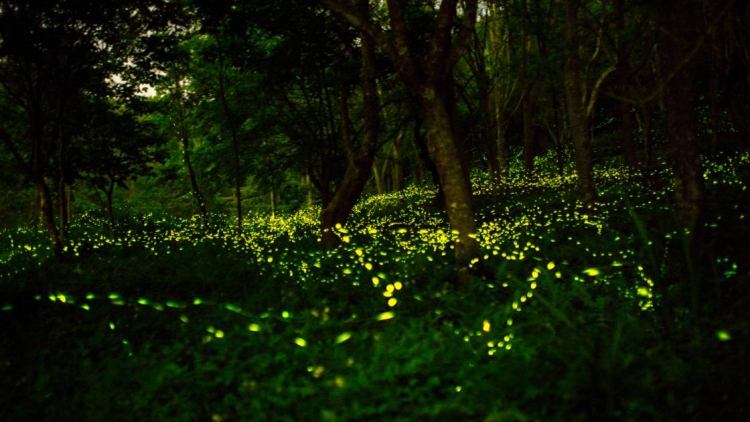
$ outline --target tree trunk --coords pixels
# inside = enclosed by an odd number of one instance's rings
[[[526,176],[528,178],[532,177],[533,173],[535,149],[534,140],[533,113],[534,104],[533,89],[533,85],[527,85],[524,92],[522,112],[523,116],[523,134],[524,156],[524,165]]]
[[[713,153],[719,152],[719,134],[721,130],[720,125],[719,92],[719,74],[717,61],[718,57],[715,56],[710,64],[709,87],[709,93],[711,113],[711,148]]]
[[[307,187],[307,207],[309,208],[313,206],[313,185],[310,179],[310,177],[309,173],[308,173],[305,178],[305,183]]]
[[[496,140],[498,156],[497,157],[500,180],[505,181],[509,178],[509,167],[508,150],[509,148],[506,133],[507,126],[502,121],[503,116],[501,115],[501,111],[499,108],[496,119],[497,123]]]
[[[193,196],[197,203],[204,224],[204,228],[208,228],[209,224],[209,218],[206,206],[198,185],[196,176],[191,162],[190,153],[190,142],[184,114],[182,92],[179,77],[175,76],[175,90],[174,94],[178,116],[178,126],[184,161],[188,172],[191,189]]]
[[[554,119],[556,127],[552,136],[555,143],[555,148],[558,174],[560,177],[564,176],[565,166],[565,140],[566,142],[565,118],[561,103],[556,88],[552,86],[551,91]]]
[[[579,0],[567,0],[566,19],[566,33],[565,37],[568,60],[565,70],[565,84],[571,133],[574,144],[579,196],[585,210],[590,210],[593,206],[597,196],[593,180],[593,167],[590,136],[588,129],[586,113],[582,91],[580,68],[579,45],[578,41],[579,37],[577,24]]]
[[[624,0],[614,0],[614,5],[616,17],[615,25],[617,48],[616,54],[617,60],[616,67],[618,75],[618,93],[621,98],[619,102],[620,122],[620,127],[623,149],[626,165],[632,168],[636,168],[637,164],[633,131],[633,123],[632,116],[630,112],[630,104],[626,101],[630,96],[630,67],[628,61],[628,55],[627,47],[623,38],[625,35],[625,17]]]
[[[620,121],[620,126],[625,162],[628,167],[634,168],[638,165],[635,152],[635,146],[633,130],[633,121],[630,109],[630,104],[624,100],[619,101]],[[618,86],[619,95],[623,98],[627,98],[630,96],[629,77],[629,70],[626,64],[620,67],[620,62],[618,58]]]
[[[66,237],[68,229],[68,222],[69,218],[68,213],[67,194],[65,174],[64,139],[62,129],[58,124],[57,148],[58,170],[58,195],[59,231],[59,236],[61,240]],[[60,115],[59,119],[63,119]]]
[[[322,244],[324,248],[332,248],[340,244],[341,240],[333,230],[337,224],[344,226],[355,204],[360,197],[365,186],[370,177],[378,144],[380,125],[375,56],[375,42],[362,33],[361,40],[362,59],[360,73],[364,109],[363,118],[363,139],[356,151],[353,146],[349,126],[348,99],[350,93],[347,86],[342,91],[341,117],[342,121],[341,130],[347,154],[347,166],[343,180],[328,204],[322,209],[321,216]],[[365,19],[369,19],[369,0],[357,0],[357,10]]]
[[[427,92],[420,99],[420,107],[427,132],[427,140],[431,148],[440,179],[440,184],[443,190],[446,208],[451,228],[458,233],[455,248],[457,265],[461,268],[468,267],[469,263],[478,255],[479,250],[477,241],[475,237],[476,227],[472,203],[472,191],[469,180],[465,177],[466,170],[458,158],[460,155],[450,122],[449,110],[441,90],[427,88]]]
[[[643,151],[644,157],[642,167],[646,170],[651,165],[653,144],[652,139],[652,116],[653,112],[651,103],[645,103],[642,108],[642,116],[643,121],[642,125],[643,137]]]
[[[332,0],[322,0],[328,7],[359,29],[364,37],[376,42],[393,63],[407,88],[415,97],[419,105],[420,113],[427,131],[427,143],[437,167],[451,228],[459,233],[455,245],[456,260],[459,267],[459,283],[468,283],[467,271],[471,262],[478,254],[478,243],[474,237],[476,227],[471,201],[471,191],[465,154],[460,145],[454,118],[455,102],[449,90],[453,70],[465,48],[471,40],[477,17],[477,0],[465,0],[459,7],[458,0],[444,0],[439,4],[433,32],[425,55],[412,54],[406,10],[407,0],[386,0],[392,34],[387,36],[379,25],[374,25],[366,15],[353,11],[343,2]],[[459,29],[454,37],[453,32],[459,8],[464,10]],[[364,4],[368,0],[359,0]]]
[[[114,221],[113,202],[113,194],[115,186],[115,180],[110,176],[108,185],[105,189],[106,203],[106,208],[109,225],[110,229],[110,233],[114,233],[114,227],[115,219]]]
[[[384,193],[384,186],[380,171],[378,169],[378,165],[374,164],[372,169],[372,173],[373,173],[376,190],[377,195],[383,195]]]
[[[62,240],[55,221],[54,211],[52,204],[52,200],[49,189],[43,178],[39,177],[35,184],[39,193],[41,215],[42,221],[49,235],[51,243],[53,255],[59,258],[62,254]]]
[[[704,188],[697,131],[697,119],[695,109],[694,77],[696,70],[695,58],[689,56],[696,38],[691,2],[680,0],[665,0],[664,19],[659,49],[662,79],[666,86],[665,97],[670,145],[673,160],[675,200],[676,211],[679,224],[689,230],[697,229],[703,212]]]
[[[277,212],[277,197],[274,189],[272,184],[270,194],[270,205],[271,219],[275,219]]]
[[[403,139],[403,133],[400,133],[392,143],[392,169],[391,173],[392,187],[392,191],[399,192],[403,190],[403,164],[402,160],[401,147]]]
[[[241,235],[243,222],[242,215],[242,199],[241,190],[242,184],[240,166],[240,152],[239,141],[235,121],[230,109],[226,95],[224,83],[224,78],[223,61],[222,59],[221,68],[219,74],[219,95],[227,121],[232,143],[232,164],[234,176],[234,194],[236,203],[237,233]]]

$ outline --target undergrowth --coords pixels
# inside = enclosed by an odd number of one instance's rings
[[[99,219],[86,215],[73,225],[63,260],[52,260],[40,229],[24,227],[0,233],[0,420],[124,420],[484,420],[488,421],[585,420],[747,420],[750,414],[748,262],[745,241],[750,235],[749,157],[744,155],[707,163],[708,212],[700,254],[684,255],[684,238],[674,224],[667,170],[648,177],[612,165],[596,172],[601,198],[595,214],[578,213],[572,177],[540,177],[531,181],[514,180],[500,188],[476,179],[482,270],[466,290],[453,287],[452,235],[442,213],[434,206],[435,190],[412,187],[403,192],[362,199],[348,225],[337,230],[345,244],[332,252],[318,248],[317,210],[311,209],[290,216],[247,219],[242,236],[234,233],[229,219],[204,230],[197,219],[187,221],[153,216],[131,216],[110,235]],[[692,274],[697,291],[686,278]]]

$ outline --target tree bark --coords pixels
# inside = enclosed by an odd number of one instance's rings
[[[475,238],[476,228],[472,203],[472,191],[460,159],[457,159],[459,153],[450,123],[449,111],[444,98],[437,94],[420,99],[420,106],[427,132],[427,140],[430,145],[440,179],[440,184],[444,194],[446,208],[451,228],[458,233],[455,245],[456,259],[459,267],[466,267],[469,263],[478,253],[478,243]]]
[[[347,166],[343,180],[328,204],[322,209],[321,216],[322,244],[324,248],[332,248],[340,244],[341,240],[333,230],[337,224],[344,226],[352,210],[370,177],[378,144],[380,124],[374,41],[368,38],[365,34],[361,34],[361,46],[362,58],[360,73],[364,109],[363,120],[363,139],[358,149],[353,148],[349,124],[348,102],[349,92],[348,87],[344,87],[342,91],[341,117],[342,123],[341,130],[347,155]],[[357,12],[365,19],[369,19],[369,0],[357,0]]]
[[[476,225],[471,200],[471,188],[465,161],[460,158],[466,154],[458,148],[460,144],[451,111],[456,107],[448,102],[452,97],[446,88],[450,86],[453,68],[471,39],[476,22],[477,0],[467,0],[461,5],[464,12],[457,35],[453,38],[453,27],[458,11],[458,0],[444,0],[439,4],[434,27],[426,54],[422,57],[412,54],[406,15],[406,0],[386,0],[392,36],[386,35],[385,31],[360,12],[351,10],[344,1],[322,0],[327,7],[360,30],[383,50],[395,67],[406,87],[417,99],[420,113],[427,131],[427,142],[437,168],[451,226],[458,234],[455,245],[456,262],[459,267],[459,283],[469,282],[465,272],[479,252],[478,243],[475,238]]]
[[[670,145],[673,160],[675,200],[677,218],[680,225],[689,230],[697,229],[702,216],[704,204],[704,186],[697,132],[697,119],[695,108],[694,78],[696,70],[695,58],[690,56],[696,39],[692,2],[681,0],[665,0],[659,50],[662,80],[666,87],[665,94]]]
[[[619,102],[620,122],[620,127],[623,149],[626,165],[632,168],[637,167],[633,129],[633,121],[630,109],[630,105],[626,100],[630,95],[630,68],[628,60],[629,55],[627,47],[623,38],[625,35],[625,19],[624,0],[614,0],[615,15],[616,45],[616,66],[618,77],[618,93],[621,98]]]
[[[565,84],[571,133],[574,143],[578,191],[584,210],[590,210],[593,206],[597,196],[593,180],[593,167],[590,136],[588,129],[588,121],[584,103],[580,70],[578,19],[579,0],[567,0],[565,41],[568,60],[565,70]]]

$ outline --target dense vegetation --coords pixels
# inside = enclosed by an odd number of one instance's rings
[[[736,0],[0,0],[0,336],[0,419],[21,420],[394,420],[748,420],[748,213],[750,209],[750,3]]]
[[[748,235],[750,157],[746,154],[710,162],[707,172],[710,212],[706,262],[685,261],[683,253],[685,238],[675,226],[664,167],[649,179],[618,166],[606,166],[595,175],[603,193],[595,215],[578,214],[572,177],[552,177],[509,188],[503,203],[488,201],[480,208],[482,264],[495,271],[468,290],[456,290],[451,283],[450,232],[443,215],[432,206],[434,191],[411,188],[400,194],[369,197],[356,207],[350,226],[340,230],[345,245],[332,251],[319,249],[316,209],[278,217],[248,219],[241,237],[231,233],[232,222],[217,223],[216,233],[203,234],[199,221],[156,216],[134,217],[121,225],[116,236],[107,235],[97,217],[83,217],[72,229],[65,260],[55,261],[38,228],[2,232],[2,398],[2,420],[379,420],[462,419],[503,421],[558,420],[742,420],[748,416],[748,263],[742,242]]]

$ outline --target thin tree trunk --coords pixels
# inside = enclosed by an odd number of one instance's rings
[[[497,114],[497,120],[496,141],[498,154],[497,158],[500,178],[501,181],[505,181],[508,179],[510,171],[509,164],[508,151],[509,147],[506,133],[507,127],[502,121],[502,112],[498,107]]]
[[[652,148],[653,144],[652,139],[652,116],[653,112],[651,103],[647,103],[642,106],[642,115],[643,123],[642,121],[643,141],[643,151],[644,157],[642,167],[646,170],[651,165],[652,159]]]
[[[392,170],[391,174],[392,184],[392,191],[399,192],[403,190],[403,166],[401,154],[401,146],[403,139],[403,133],[400,133],[393,142],[392,147]]]
[[[565,157],[564,153],[565,149],[566,134],[565,123],[565,118],[561,103],[556,89],[553,84],[551,91],[551,96],[552,100],[555,125],[556,127],[553,136],[555,144],[555,148],[558,173],[559,176],[564,176],[565,166]]]
[[[40,206],[42,222],[47,230],[51,242],[53,255],[59,258],[62,254],[62,240],[59,231],[55,222],[54,212],[52,204],[52,200],[49,189],[43,178],[39,177],[35,184],[39,193]]]
[[[114,226],[115,222],[113,208],[113,194],[115,186],[114,177],[113,179],[110,175],[107,187],[104,190],[106,198],[106,208],[109,225],[111,235],[114,232]]]
[[[635,151],[635,146],[633,130],[633,121],[630,109],[630,105],[622,99],[619,104],[620,118],[620,129],[622,138],[623,150],[626,165],[632,168],[637,167],[637,161]],[[619,95],[623,98],[627,98],[630,96],[629,77],[629,71],[627,64],[620,66],[618,60],[618,66],[619,70],[618,75]]]
[[[579,196],[585,210],[590,210],[593,206],[597,196],[593,180],[593,168],[590,137],[583,96],[580,69],[578,22],[578,16],[579,0],[567,0],[566,19],[566,33],[565,37],[568,60],[565,70],[565,84],[571,133],[574,143]]]
[[[308,173],[305,178],[305,183],[307,187],[307,207],[309,208],[313,206],[313,186],[310,179],[310,175]]]
[[[224,71],[224,59],[220,36],[217,39],[220,54],[219,87],[219,95],[230,133],[232,144],[232,164],[234,176],[234,193],[236,204],[237,230],[238,235],[242,233],[243,218],[242,213],[242,199],[241,190],[242,184],[240,168],[240,149],[236,123],[234,117],[231,112],[226,95]]]
[[[183,157],[188,172],[190,184],[193,196],[197,203],[204,224],[204,228],[208,228],[209,224],[209,217],[205,202],[199,188],[193,166],[192,165],[190,155],[190,142],[184,114],[182,92],[179,77],[175,75],[175,99],[178,116],[178,127],[180,134],[180,138],[182,147]]]
[[[618,92],[621,98],[619,103],[620,121],[620,128],[622,139],[623,151],[625,158],[626,165],[632,168],[637,167],[637,159],[636,159],[632,116],[630,112],[630,105],[625,99],[630,98],[630,69],[628,61],[628,55],[627,47],[624,40],[625,17],[624,0],[614,0],[614,5],[616,17],[615,25],[617,48],[616,54],[617,60],[616,66],[618,75]]]
[[[373,173],[376,190],[377,195],[383,195],[384,193],[384,187],[383,182],[380,171],[378,170],[378,166],[377,164],[373,164],[372,173]]]
[[[711,113],[711,148],[713,153],[719,152],[719,132],[721,131],[720,124],[719,93],[719,82],[718,65],[714,61],[719,59],[715,57],[710,64],[709,89],[709,93]]]
[[[58,126],[57,148],[58,168],[58,195],[59,231],[59,236],[62,241],[66,237],[68,229],[68,209],[66,189],[64,150],[64,140],[61,126]],[[57,118],[62,119],[62,115]]]
[[[534,99],[532,91],[534,87],[529,83],[524,91],[523,105],[522,109],[523,113],[523,130],[524,160],[524,166],[526,177],[532,177],[534,170],[534,158],[535,152],[533,118]]]
[[[272,185],[271,189],[270,194],[271,218],[273,219],[276,217],[277,211],[277,199],[275,191]]]

